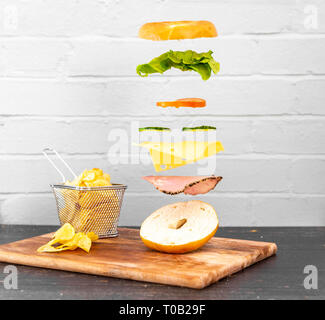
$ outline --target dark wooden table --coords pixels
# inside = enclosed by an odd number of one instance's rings
[[[7,274],[3,272],[6,263],[0,263],[0,299],[142,299],[174,299],[178,300],[191,299],[220,299],[325,299],[325,227],[273,227],[253,228],[226,227],[218,229],[217,236],[224,237],[275,242],[278,246],[278,254],[216,283],[202,290],[199,290],[111,278],[24,266],[18,265],[18,289],[4,289],[3,281]],[[32,226],[0,225],[0,244],[6,243],[54,231],[58,228],[54,226]],[[305,289],[303,285],[304,278],[308,275],[303,273],[305,265],[315,265],[318,270],[318,289]]]

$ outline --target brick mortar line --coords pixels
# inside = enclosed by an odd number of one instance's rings
[[[324,119],[325,114],[307,114],[300,113],[286,114],[244,114],[232,115],[222,114],[218,115],[214,114],[201,114],[197,114],[163,115],[164,114],[153,115],[141,114],[132,116],[128,114],[119,114],[97,115],[56,115],[28,114],[24,115],[20,114],[0,114],[0,121],[4,121],[13,119],[14,121],[23,120],[48,120],[66,122],[69,124],[74,121],[108,121],[114,118],[114,120],[128,121],[141,120],[145,119],[148,120],[153,120],[162,119],[166,121],[172,121],[179,118],[186,120],[192,120],[197,117],[198,121],[205,120],[228,121],[230,122],[234,120],[242,122],[253,121],[279,121],[279,117],[283,121],[302,121],[320,119]]]
[[[266,153],[253,153],[231,154],[225,155],[219,154],[217,155],[218,159],[227,159],[250,160],[289,160],[293,161],[298,160],[325,160],[325,154],[296,154]],[[107,160],[107,152],[99,153],[94,152],[90,153],[69,153],[61,152],[59,153],[67,159],[98,160]],[[26,153],[12,154],[6,153],[2,153],[0,156],[0,161],[19,160],[46,160],[43,154],[39,153],[34,153],[30,154]],[[134,157],[140,155],[137,153],[132,153],[127,155],[121,155],[120,159],[121,158],[125,159]],[[134,164],[130,163],[128,164],[131,166]],[[148,158],[149,160],[149,153]]]
[[[86,82],[104,84],[110,80],[125,80],[134,81],[136,78],[139,82],[145,80],[136,74],[137,73],[126,75],[102,75],[90,74],[78,75],[59,73],[55,70],[52,70],[56,75],[44,77],[37,75],[21,76],[9,75],[4,72],[0,77],[0,81],[32,81],[36,82],[39,81],[59,83],[82,83]],[[237,73],[229,74],[220,74],[211,79],[234,80],[281,80],[291,82],[294,84],[300,81],[325,79],[325,73],[317,73],[309,72],[305,73],[287,73],[259,73],[235,74]],[[165,83],[176,80],[197,80],[201,79],[200,76],[191,74],[185,75],[165,75],[162,79],[162,75],[151,75],[151,81],[155,81]]]
[[[249,198],[250,196],[269,197],[281,197],[285,198],[289,197],[302,198],[308,197],[315,198],[325,198],[325,194],[319,193],[304,193],[286,192],[288,191],[280,192],[271,192],[273,191],[265,192],[252,191],[244,192],[233,191],[231,192],[229,191],[225,192],[219,191],[212,194],[207,194],[204,196],[209,198],[222,197],[227,197],[231,198],[236,197],[240,197]],[[54,198],[53,193],[49,191],[49,192],[43,191],[45,192],[27,192],[29,193],[20,192],[0,193],[0,201],[6,200],[10,198],[14,198],[18,196],[28,196],[37,197],[41,196],[45,197],[49,196],[53,196],[53,200]],[[127,195],[138,196],[162,197],[165,195],[161,193],[143,191],[141,192],[133,192],[127,191]]]
[[[132,37],[118,36],[111,36],[103,34],[72,35],[18,35],[0,34],[0,40],[7,40],[11,41],[24,40],[39,40],[62,41],[98,41],[98,40],[122,42],[135,42],[147,44],[149,43],[148,40],[142,39],[136,36]],[[249,39],[247,40],[264,39],[268,40],[271,39],[300,39],[304,40],[306,38],[312,39],[316,39],[320,38],[325,39],[325,31],[319,32],[266,32],[254,33],[250,32],[242,33],[231,33],[219,34],[217,38],[211,40],[213,41],[217,41],[220,39]],[[199,39],[200,42],[212,41],[204,39]],[[186,42],[191,43],[193,42],[193,39],[187,39]]]

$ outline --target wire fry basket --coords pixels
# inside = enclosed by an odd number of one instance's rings
[[[70,223],[74,228],[76,232],[95,232],[100,238],[107,237],[114,237],[118,235],[117,227],[124,194],[127,187],[125,185],[115,184],[105,187],[92,187],[88,188],[84,187],[76,187],[59,184],[57,185],[51,185],[56,201],[59,218],[61,225],[65,223]]]
[[[118,236],[117,229],[124,193],[128,186],[121,184],[112,184],[112,186],[90,187],[81,187],[64,185],[64,183],[59,184],[52,184],[50,185],[54,194],[56,202],[58,214],[61,225],[65,223],[70,223],[74,228],[76,232],[93,232],[101,238]],[[42,152],[60,174],[64,182],[66,180],[62,173],[48,156],[46,152],[53,151],[76,178],[75,173],[58,154],[55,150],[47,148]]]

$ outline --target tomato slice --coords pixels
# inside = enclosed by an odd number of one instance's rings
[[[177,107],[175,108],[184,107],[188,107],[197,108],[204,107],[206,106],[206,102],[204,99],[198,98],[183,98],[185,99],[180,99],[173,101],[169,101],[157,102],[156,105],[162,107]]]

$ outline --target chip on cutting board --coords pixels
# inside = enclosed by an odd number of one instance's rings
[[[74,229],[70,223],[65,223],[62,227],[55,232],[53,239],[44,245],[37,249],[37,252],[58,252],[68,250],[74,250],[78,248],[78,247],[82,249],[88,253],[91,247],[92,241],[97,241],[98,237],[95,233],[91,232],[86,234],[82,232],[75,233]]]
[[[196,200],[191,201],[174,203],[165,206],[157,210],[144,220],[141,226],[140,232],[140,236],[144,244],[149,248],[163,252],[170,253],[186,253],[197,249],[201,247],[212,238],[218,228],[219,224],[218,218],[214,209],[210,204]]]
[[[62,242],[71,240],[74,236],[75,235],[75,231],[72,225],[68,223],[65,223],[61,228],[56,231],[54,235],[54,239],[58,239],[57,240]]]

